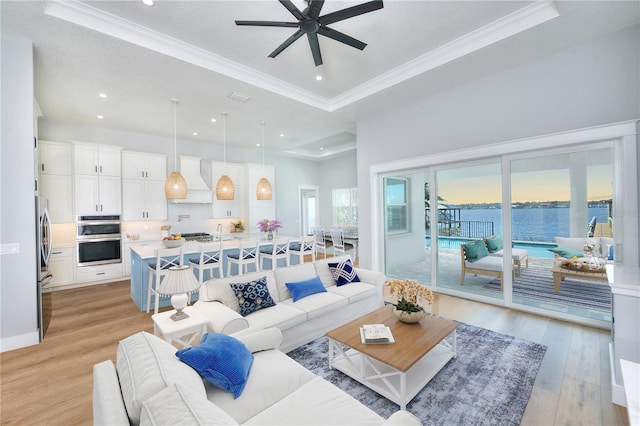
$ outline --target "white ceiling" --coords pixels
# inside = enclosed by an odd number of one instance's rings
[[[266,122],[266,149],[311,158],[323,158],[355,147],[355,121],[363,115],[429,95],[500,70],[526,63],[554,52],[640,22],[640,1],[563,1],[555,2],[386,0],[382,9],[329,25],[369,45],[362,51],[319,36],[324,64],[315,68],[306,37],[301,38],[274,59],[267,56],[296,30],[291,28],[236,26],[234,20],[296,21],[277,0],[191,1],[157,0],[153,7],[145,6],[141,0],[115,1],[1,1],[2,33],[26,37],[34,43],[36,98],[45,118],[49,119],[173,137],[172,97],[180,100],[177,116],[179,138],[208,142],[222,142],[221,112],[227,112],[227,144],[253,146],[262,140],[261,120]],[[326,0],[321,15],[365,2],[361,1]],[[251,97],[246,104],[229,98],[231,92]],[[300,10],[307,4],[301,0],[293,0]],[[107,99],[99,98],[98,93],[107,93]]]

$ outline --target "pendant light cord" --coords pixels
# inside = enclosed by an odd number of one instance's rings
[[[173,114],[174,136],[174,170],[178,171],[177,156],[177,131],[176,110],[176,105],[178,101],[176,99],[172,99],[173,107]]]
[[[223,160],[224,162],[223,171],[226,175],[226,118],[227,114],[228,113],[224,112],[222,113],[223,119]]]
[[[261,121],[262,129],[262,160],[263,172],[264,174],[265,166],[265,158],[264,154],[265,138],[265,129],[266,123],[263,121]]]

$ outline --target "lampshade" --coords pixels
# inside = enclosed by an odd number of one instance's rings
[[[223,152],[224,170],[225,174],[220,177],[216,185],[216,198],[219,200],[233,200],[235,197],[235,188],[233,183],[231,179],[226,174],[226,119],[227,113],[223,111]]]
[[[178,171],[174,170],[167,178],[165,182],[165,197],[170,200],[179,199],[185,199],[187,196],[187,183],[183,176]],[[176,99],[172,99],[173,107],[174,140],[174,168],[177,169],[177,136],[176,113],[176,105],[178,101]]]
[[[272,200],[272,187],[270,183],[266,177],[262,177],[258,182],[256,189],[256,194],[257,200]],[[261,123],[262,127],[262,159],[263,173],[264,171],[264,157],[265,135],[265,128],[266,124],[263,120]]]
[[[270,183],[267,179],[263,177],[259,181],[256,188],[256,195],[258,200],[272,200],[272,188]]]
[[[232,180],[226,175],[222,175],[218,181],[216,187],[216,198],[220,200],[233,200],[235,196],[235,190]]]
[[[171,304],[177,312],[170,317],[175,321],[190,317],[182,310],[187,306],[189,298],[188,294],[192,293],[198,290],[200,285],[196,279],[190,266],[185,264],[184,266],[176,266],[169,268],[167,275],[162,281],[157,291],[162,295],[171,295]]]

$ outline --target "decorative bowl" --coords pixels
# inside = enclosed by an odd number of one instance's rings
[[[167,248],[175,248],[183,246],[185,243],[185,239],[177,239],[173,240],[162,240],[163,245]]]

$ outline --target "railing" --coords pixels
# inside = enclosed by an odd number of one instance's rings
[[[487,237],[494,234],[494,222],[490,221],[464,221],[460,220],[460,209],[456,208],[438,208],[438,221],[437,226],[438,232],[438,236],[447,237],[470,238],[470,239]],[[426,223],[426,229],[429,229],[428,211],[427,210]]]

